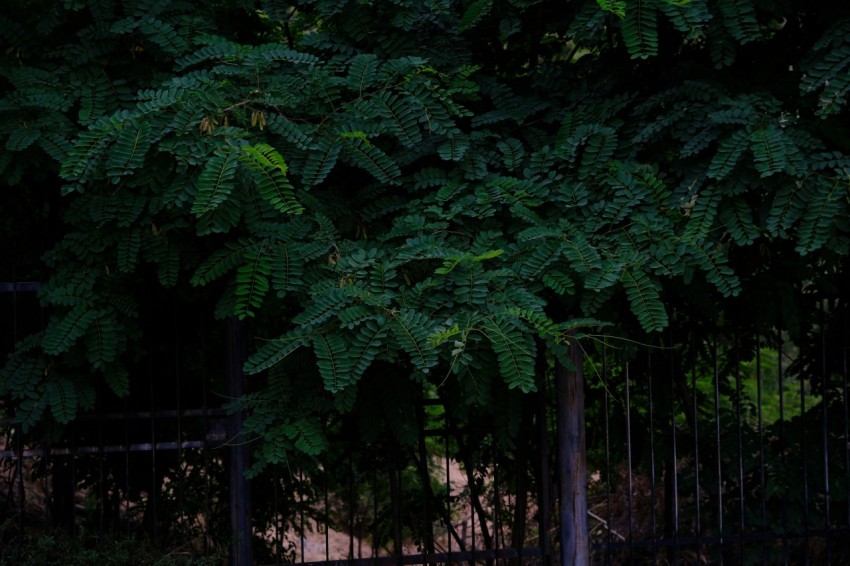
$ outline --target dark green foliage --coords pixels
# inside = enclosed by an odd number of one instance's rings
[[[658,51],[657,24],[657,14],[654,0],[631,0],[626,6],[622,27],[623,39],[632,57],[644,59],[657,55]]]
[[[745,293],[742,283],[772,268],[771,258],[790,253],[817,277],[840,277],[827,266],[848,254],[846,109],[849,17],[843,7],[827,18],[798,3],[758,3],[747,0],[526,2],[480,1],[405,3],[318,2],[209,4],[75,2],[40,20],[20,2],[1,17],[0,164],[7,193],[33,191],[34,179],[46,178],[63,210],[61,234],[45,258],[50,271],[40,298],[49,312],[44,332],[10,358],[0,380],[0,393],[17,403],[19,417],[28,427],[47,415],[64,422],[91,399],[91,375],[120,395],[129,392],[128,364],[142,350],[136,294],[147,284],[208,299],[220,317],[253,318],[256,343],[246,371],[270,376],[249,403],[257,412],[248,429],[263,438],[259,462],[284,462],[288,450],[312,455],[325,448],[321,427],[354,407],[370,379],[394,379],[463,394],[471,405],[534,389],[539,341],[564,358],[564,332],[611,320],[652,333],[670,324],[670,304],[691,283],[707,305]],[[259,408],[271,398],[283,404],[265,413]]]

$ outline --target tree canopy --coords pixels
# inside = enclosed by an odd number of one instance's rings
[[[40,298],[51,314],[43,330],[22,343],[0,374],[0,393],[15,402],[20,421],[32,426],[46,415],[65,423],[92,400],[94,380],[104,381],[118,396],[128,392],[127,363],[139,346],[138,296],[154,285],[215,298],[217,317],[251,318],[258,340],[245,370],[268,375],[262,387],[247,398],[254,410],[247,426],[265,438],[260,461],[279,462],[292,447],[310,454],[323,449],[322,421],[330,411],[350,412],[364,375],[378,372],[390,397],[399,379],[455,388],[462,403],[487,406],[498,389],[534,390],[538,343],[564,361],[566,335],[608,322],[630,323],[650,333],[668,326],[672,306],[690,296],[714,317],[718,301],[751,301],[787,324],[808,315],[802,307],[782,304],[788,292],[816,279],[838,281],[848,256],[848,130],[846,98],[850,85],[850,17],[845,6],[818,10],[809,3],[777,0],[550,1],[546,0],[332,0],[204,2],[70,0],[12,3],[1,17],[0,161],[6,201],[28,200],[45,183],[63,216],[55,244],[45,256],[46,278]]]

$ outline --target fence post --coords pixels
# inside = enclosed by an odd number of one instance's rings
[[[560,542],[560,556],[562,566],[585,566],[589,564],[589,548],[587,518],[587,491],[584,416],[584,381],[581,350],[574,337],[570,342],[570,357],[573,367],[569,369],[557,360],[555,370],[557,414],[557,459],[559,488]]]
[[[230,562],[231,566],[252,566],[252,556],[251,494],[249,482],[245,475],[249,460],[248,446],[239,438],[242,428],[243,416],[241,411],[230,415],[228,425],[228,436],[231,442],[229,449],[229,476],[230,484],[229,497],[232,540]],[[227,396],[232,399],[240,397],[243,392],[243,366],[247,358],[247,337],[246,324],[232,316],[226,320],[226,342]]]

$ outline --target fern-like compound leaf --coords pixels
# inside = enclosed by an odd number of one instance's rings
[[[813,55],[804,67],[804,73],[800,82],[800,91],[805,94],[819,91],[817,109],[816,114],[823,118],[838,113],[845,107],[847,102],[846,98],[850,88],[850,79],[848,79],[848,70],[850,70],[850,42],[830,49],[823,49]]]
[[[796,250],[801,254],[805,255],[822,247],[829,239],[833,232],[838,219],[845,218],[848,213],[847,206],[847,179],[838,179],[836,180],[821,180],[818,187],[812,193],[798,230]]]
[[[288,334],[276,339],[267,341],[254,352],[249,358],[244,367],[244,371],[249,374],[256,374],[270,368],[283,360],[294,352],[310,343],[310,339],[304,335],[296,334]]]
[[[694,241],[702,241],[707,238],[713,228],[720,200],[720,192],[713,186],[709,186],[704,189],[694,196],[690,202],[686,204],[687,207],[686,212],[690,214],[685,233],[688,239]]]
[[[759,39],[761,35],[761,29],[755,15],[755,11],[752,3],[747,0],[719,0],[717,4],[722,15],[724,24],[730,35],[743,44]]]
[[[259,244],[247,238],[242,238],[238,240],[225,243],[223,247],[213,252],[210,256],[206,258],[196,270],[191,280],[192,285],[201,286],[220,278],[240,265],[250,250],[256,249]]]
[[[249,50],[246,50],[245,65],[251,67],[261,67],[265,68],[272,64],[281,62],[296,65],[312,65],[317,63],[321,60],[317,56],[307,53],[299,52],[277,43],[268,43],[256,46]]]
[[[348,354],[348,344],[341,336],[334,334],[328,335],[318,335],[313,338],[314,351],[317,359],[317,365],[326,390],[332,393],[338,393],[353,383],[351,360]]]
[[[750,137],[745,129],[736,131],[723,141],[720,144],[717,151],[710,164],[707,173],[708,176],[715,179],[725,179],[735,167],[739,161],[744,152],[750,146]]]
[[[735,242],[739,245],[744,246],[752,244],[759,235],[758,229],[753,220],[752,213],[749,206],[743,198],[736,198],[726,205],[721,212],[720,219]]]
[[[501,375],[510,389],[517,388],[524,392],[535,391],[535,378],[534,363],[536,350],[533,338],[514,323],[512,317],[502,316],[497,316],[485,319],[482,329],[486,335],[497,358]]]
[[[104,380],[112,392],[119,397],[125,397],[129,395],[130,387],[130,378],[129,373],[126,368],[121,362],[109,364],[103,368],[103,374]]]
[[[622,22],[622,35],[626,46],[632,58],[645,59],[657,55],[658,51],[657,20],[657,8],[655,0],[632,0],[627,4],[625,16]]]
[[[303,181],[306,186],[312,186],[320,184],[327,176],[333,168],[338,158],[341,148],[341,143],[336,140],[320,137],[310,151],[302,167],[302,177]]]
[[[113,312],[105,310],[100,311],[89,327],[86,336],[87,359],[94,369],[102,370],[109,365],[116,361],[122,334]]]
[[[138,29],[147,39],[162,49],[165,53],[178,56],[184,54],[187,50],[188,46],[184,38],[179,35],[173,27],[167,22],[149,17],[140,22]]]
[[[80,304],[51,322],[45,330],[43,345],[44,351],[50,355],[58,355],[69,350],[77,340],[83,336],[97,316],[97,312],[84,304]]]
[[[377,114],[387,120],[388,131],[394,134],[404,146],[411,147],[419,143],[422,139],[419,127],[419,118],[416,112],[417,106],[408,99],[390,91],[383,91],[369,99]]]
[[[561,240],[547,239],[548,240],[535,241],[522,256],[522,262],[520,268],[520,275],[527,279],[535,279],[550,265],[559,259],[562,246]]]
[[[786,169],[787,165],[786,160],[786,141],[785,136],[780,129],[773,127],[766,127],[754,131],[751,135],[751,147],[755,158],[754,165],[762,177],[766,177]]]
[[[515,138],[510,138],[497,143],[497,148],[501,151],[505,167],[510,171],[518,171],[522,163],[525,151],[521,142]]]
[[[292,319],[293,323],[304,328],[316,327],[342,311],[351,302],[352,298],[344,288],[332,287],[312,297],[312,302],[299,314]]]
[[[349,348],[352,375],[351,382],[357,382],[372,362],[382,351],[388,329],[385,318],[381,315],[366,320],[355,330],[356,334]]]
[[[402,348],[410,355],[413,366],[418,370],[427,374],[438,362],[438,353],[431,344],[429,337],[432,333],[434,325],[425,314],[409,309],[402,309],[392,320],[393,335],[398,341]]]
[[[735,296],[740,292],[740,280],[729,266],[726,258],[718,247],[706,243],[696,242],[689,242],[689,255],[693,260],[694,266],[704,271],[706,275],[706,280],[713,285],[726,297]]]
[[[766,224],[767,231],[773,236],[787,236],[787,232],[803,215],[807,208],[806,195],[807,191],[804,190],[804,181],[784,182],[778,189],[771,205]]]
[[[372,87],[374,83],[379,63],[377,56],[373,54],[370,53],[366,54],[359,54],[351,58],[348,63],[349,67],[346,79],[349,88],[357,94],[357,96],[362,96],[365,90]]]
[[[324,432],[321,424],[307,419],[298,419],[293,422],[295,444],[295,448],[310,456],[316,456],[324,452],[329,444]]]
[[[59,423],[66,424],[72,421],[77,414],[78,401],[77,390],[74,383],[70,380],[66,378],[55,378],[47,381],[45,385],[47,398],[54,419]]]
[[[549,270],[541,277],[543,284],[560,295],[564,295],[573,294],[575,291],[575,282],[565,272],[558,270]]]
[[[664,0],[659,3],[660,9],[680,32],[684,33],[692,37],[701,35],[701,28],[713,17],[708,9],[708,0],[692,0],[683,2],[672,0]]]
[[[383,151],[367,140],[356,136],[341,136],[341,141],[346,155],[353,164],[369,172],[379,181],[386,184],[394,184],[400,175],[400,171],[397,164]]]
[[[209,159],[197,180],[197,190],[191,213],[200,216],[215,210],[226,200],[234,189],[238,153],[224,149],[218,152]]]
[[[461,19],[460,29],[463,31],[474,28],[491,10],[493,5],[493,0],[474,0],[466,9]]]
[[[28,127],[21,126],[12,131],[6,141],[5,148],[12,152],[18,152],[22,151],[30,146],[41,138],[41,131],[37,129],[32,129]]]
[[[660,330],[666,327],[668,323],[667,313],[660,298],[658,283],[650,278],[646,273],[638,268],[630,268],[622,271],[620,278],[624,286],[633,311],[644,330],[651,332]]]
[[[295,198],[294,191],[286,176],[287,166],[283,157],[270,144],[259,144],[242,146],[239,156],[239,162],[246,166],[254,178],[258,191],[263,198],[277,210],[285,214],[300,214],[304,210]]]
[[[264,245],[256,249],[248,251],[245,255],[245,263],[238,268],[236,278],[236,300],[234,313],[241,319],[248,317],[254,317],[270,287],[269,277],[271,273],[271,259],[265,253]]]
[[[285,138],[287,142],[291,143],[299,149],[304,150],[310,150],[312,146],[312,141],[309,132],[305,130],[306,128],[282,116],[272,114],[266,118],[266,125],[270,131]]]
[[[60,175],[66,180],[84,183],[90,174],[95,172],[103,157],[103,151],[112,139],[115,132],[112,122],[106,117],[94,123],[87,131],[81,133],[69,153],[68,158],[62,164]]]
[[[458,161],[462,160],[470,146],[470,141],[468,136],[459,133],[451,135],[447,141],[438,148],[438,153],[443,160],[450,161]]]
[[[601,258],[597,250],[591,244],[584,235],[576,233],[569,236],[561,248],[564,255],[570,263],[571,267],[577,272],[582,274],[590,272],[601,267]]]

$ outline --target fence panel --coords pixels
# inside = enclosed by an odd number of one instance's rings
[[[418,396],[417,415],[407,415],[415,436],[402,438],[390,427],[364,435],[353,416],[331,432],[331,442],[326,454],[316,462],[305,462],[276,493],[295,493],[290,509],[289,540],[294,542],[279,559],[303,564],[342,563],[352,564],[511,563],[548,562],[548,537],[555,526],[546,523],[550,514],[538,508],[539,493],[550,493],[548,434],[545,413],[537,413],[537,398],[527,397],[521,426],[529,433],[509,450],[496,449],[493,422],[458,421],[441,398],[426,386],[420,391],[411,392]],[[536,440],[545,437],[547,449],[541,452]]]
[[[119,399],[103,385],[97,392],[96,405],[62,428],[45,423],[26,432],[0,404],[0,534],[3,559],[12,559],[30,539],[59,530],[92,546],[111,537],[144,534],[146,538],[181,555],[209,553],[213,541],[228,541],[227,526],[217,517],[226,516],[220,495],[228,486],[222,475],[226,464],[221,447],[228,442],[225,411],[220,408],[222,395],[212,399],[205,380],[187,374],[206,364],[188,359],[187,349],[204,356],[198,345],[207,339],[202,320],[191,315],[191,308],[163,308],[167,318],[157,317],[159,343],[147,342],[144,359],[135,365],[127,398]],[[17,341],[42,327],[42,315],[35,293],[38,283],[1,283],[0,288],[2,357],[11,351]]]
[[[611,338],[594,354],[599,361],[588,380],[588,422],[590,473],[589,497],[590,529],[595,564],[656,563],[850,563],[848,503],[848,434],[847,343],[840,331],[827,340],[828,325],[822,325],[807,344],[791,344],[787,333],[775,330],[754,336],[702,335],[695,328],[678,335],[671,332],[653,346],[637,348]]]
[[[96,542],[110,533],[139,534],[188,554],[229,553],[233,564],[314,564],[547,563],[557,561],[567,527],[557,509],[578,508],[560,480],[571,471],[556,432],[557,417],[576,416],[556,383],[555,361],[542,355],[536,393],[525,396],[497,388],[489,406],[469,403],[449,385],[398,379],[391,394],[381,393],[386,373],[366,379],[358,410],[325,423],[330,444],[321,458],[295,456],[283,466],[270,467],[235,490],[233,484],[249,467],[250,446],[235,441],[234,419],[220,408],[226,397],[238,394],[239,372],[220,369],[240,366],[245,329],[233,324],[229,336],[198,311],[172,302],[151,318],[157,340],[146,343],[146,359],[135,367],[129,396],[123,400],[100,390],[96,408],[62,430],[40,427],[26,434],[8,413],[0,416],[0,522],[4,557],[10,557],[30,536],[57,528]],[[613,337],[582,341],[587,475],[587,526],[593,564],[660,563],[850,563],[850,440],[847,354],[850,347],[841,314],[824,306],[822,324],[794,335],[774,328],[746,336],[682,324],[645,346]],[[32,284],[2,284],[0,302],[3,323],[0,333],[4,352],[43,323]],[[233,345],[231,364],[207,346],[212,343]],[[414,401],[393,406],[392,395]]]

